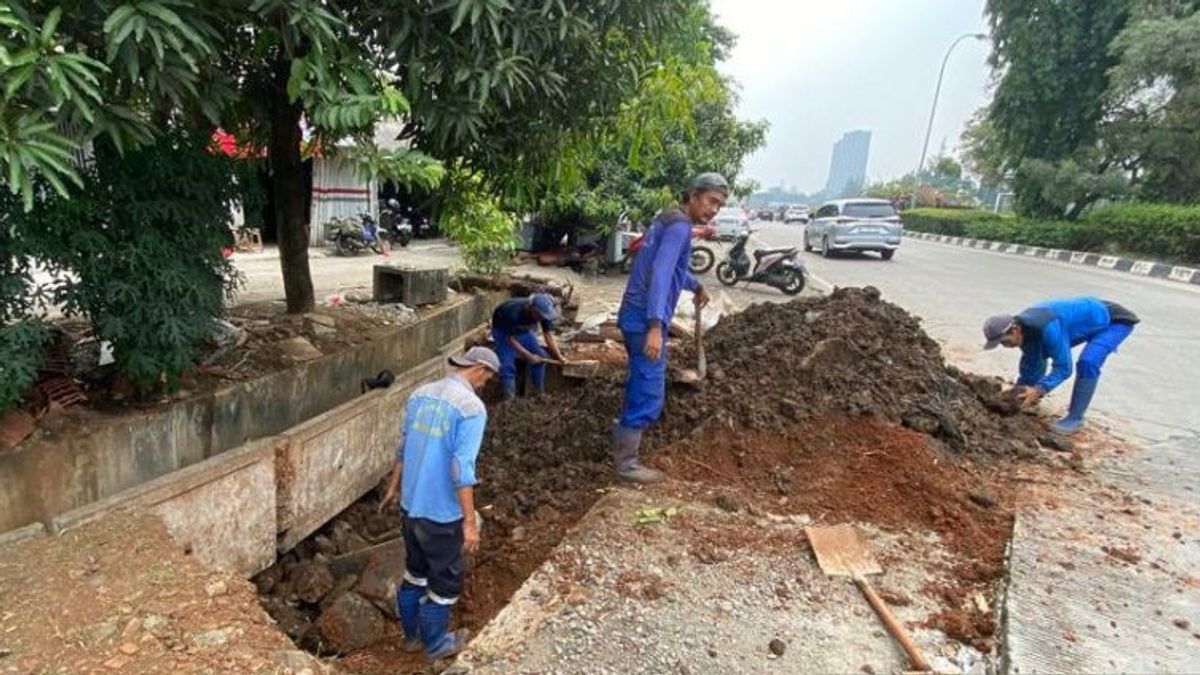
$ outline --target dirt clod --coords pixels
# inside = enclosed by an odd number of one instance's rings
[[[770,652],[776,656],[783,656],[786,650],[786,643],[777,638],[771,640],[768,646]]]

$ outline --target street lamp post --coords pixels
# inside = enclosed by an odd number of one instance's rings
[[[987,39],[987,35],[983,33],[966,33],[961,35],[952,42],[946,52],[941,65],[933,99],[925,137],[919,162],[914,177],[914,184],[910,207],[916,207],[920,181],[920,173],[923,169],[928,147],[945,70],[951,54],[956,46],[965,39],[972,38],[979,40]]]

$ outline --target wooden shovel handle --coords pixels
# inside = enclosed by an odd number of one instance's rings
[[[919,648],[883,601],[877,594],[866,579],[859,577],[854,577],[855,582],[889,632],[900,644],[909,659],[912,668],[916,671],[932,671],[931,667],[924,657]]]

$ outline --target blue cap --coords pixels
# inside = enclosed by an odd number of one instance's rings
[[[549,294],[545,293],[535,293],[530,298],[531,306],[535,309],[542,321],[557,322],[559,315],[557,304],[553,297]]]

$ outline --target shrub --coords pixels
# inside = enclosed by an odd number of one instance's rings
[[[181,374],[195,363],[201,343],[212,335],[213,319],[223,313],[224,297],[235,289],[236,277],[220,250],[231,243],[229,206],[236,192],[230,159],[207,152],[207,138],[191,137],[168,131],[152,146],[121,154],[98,142],[92,163],[81,172],[85,187],[67,199],[44,189],[32,211],[9,213],[12,231],[20,233],[28,255],[35,257],[60,278],[50,290],[48,299],[69,315],[86,316],[99,338],[112,342],[117,369],[143,393],[176,388]]]
[[[460,245],[466,265],[469,270],[486,273],[496,273],[511,261],[516,245],[515,233],[518,220],[501,208],[497,199],[487,194],[479,183],[471,178],[460,182],[457,188],[448,194],[444,205],[440,223],[444,231]]]
[[[905,211],[901,214],[905,229],[915,231],[954,236],[966,236],[966,225],[970,223],[998,221],[1004,217],[988,211],[973,209],[919,208]]]
[[[1079,245],[1086,250],[1104,250],[1110,246],[1121,251],[1168,260],[1200,263],[1200,205],[1181,205],[1146,203],[1121,203],[1094,210],[1085,216],[1082,222],[1090,227],[1080,234]]]
[[[43,348],[51,339],[52,333],[44,324],[34,321],[21,321],[14,323],[0,326],[0,415],[19,404],[25,391],[35,382],[42,359]]]

